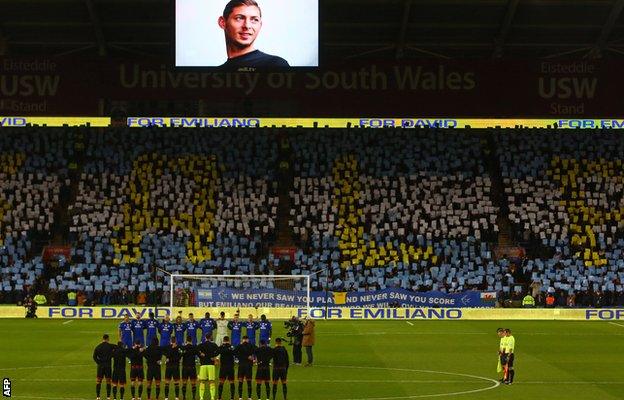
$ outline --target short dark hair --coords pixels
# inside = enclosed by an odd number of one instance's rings
[[[277,343],[275,344],[280,344],[282,343],[282,339],[278,337],[279,338],[276,338],[275,342]]]
[[[103,336],[103,340],[107,341],[109,340],[109,336],[108,334],[104,334]]]
[[[261,10],[258,4],[255,0],[230,0],[225,7],[223,13],[223,18],[227,19],[229,17],[232,12],[234,8],[241,6],[253,6],[257,7],[260,11],[260,16],[261,14]]]

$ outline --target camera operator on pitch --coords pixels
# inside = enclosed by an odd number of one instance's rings
[[[26,314],[25,318],[37,318],[36,312],[37,308],[38,307],[36,302],[32,300],[30,296],[27,296],[23,304],[26,310]]]
[[[285,321],[285,327],[287,331],[286,335],[289,339],[289,344],[293,346],[293,365],[301,365],[302,361],[302,350],[303,332],[304,326],[302,322],[294,315],[290,320]]]

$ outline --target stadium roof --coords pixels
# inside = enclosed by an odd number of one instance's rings
[[[624,0],[321,0],[323,20],[321,25],[322,53],[326,61],[339,62],[355,59],[407,59],[428,57],[489,59],[501,57],[510,58],[561,57],[618,58],[624,55]],[[172,31],[171,0],[0,0],[0,55],[99,55],[111,57],[150,56],[171,56]]]

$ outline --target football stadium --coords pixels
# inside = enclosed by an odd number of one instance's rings
[[[45,400],[219,400],[580,399],[624,399],[624,114],[620,89],[624,89],[624,0],[149,0],[0,0],[0,331],[0,374],[3,398]]]

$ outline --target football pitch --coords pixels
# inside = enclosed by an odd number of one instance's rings
[[[624,399],[624,323],[615,322],[459,321],[317,321],[317,343],[314,348],[315,362],[313,367],[293,366],[289,369],[289,400],[401,399],[535,399],[539,398],[589,400]],[[44,320],[2,319],[0,325],[4,337],[0,341],[0,376],[11,380],[12,397],[18,399],[95,399],[95,365],[92,359],[93,348],[100,342],[103,333],[109,333],[116,343],[118,320]],[[499,340],[495,332],[497,327],[511,328],[516,339],[516,375],[514,385],[498,385],[496,370],[497,352]],[[284,336],[283,323],[274,321],[274,337]],[[229,399],[229,386],[225,384],[224,399]],[[131,397],[127,387],[125,398]],[[283,397],[278,389],[278,400]]]

